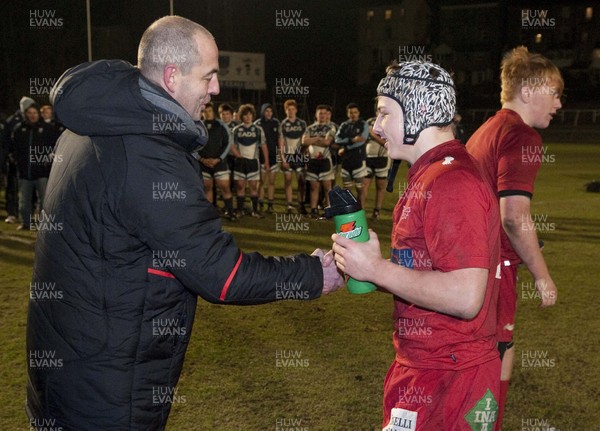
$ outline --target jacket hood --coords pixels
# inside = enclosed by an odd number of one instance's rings
[[[20,105],[20,112],[24,114],[26,110],[33,105],[37,104],[36,103],[34,99],[24,96],[20,99],[19,107]]]
[[[272,110],[272,105],[269,103],[265,103],[261,105],[260,112],[260,116],[263,117],[264,117],[264,113],[267,108],[271,108]]]
[[[189,152],[196,151],[206,144],[208,137],[206,129],[200,121],[196,122],[167,92],[142,76],[138,68],[123,60],[100,60],[79,65],[66,71],[57,81],[50,94],[50,99],[57,117],[67,128],[80,135],[89,136],[154,135],[166,136],[182,146]]]

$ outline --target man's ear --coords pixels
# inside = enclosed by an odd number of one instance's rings
[[[520,100],[524,103],[529,103],[532,93],[531,88],[528,86],[522,86],[519,92],[519,96]]]
[[[168,91],[170,93],[174,93],[176,87],[178,83],[179,71],[178,67],[172,64],[166,64],[163,70],[163,82],[164,86]]]

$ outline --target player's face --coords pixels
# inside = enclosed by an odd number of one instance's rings
[[[40,115],[38,110],[34,107],[29,107],[25,112],[26,117],[29,122],[31,123],[35,123],[39,121]]]
[[[349,120],[352,121],[356,121],[358,120],[360,115],[360,111],[356,108],[350,108],[352,109],[348,109],[347,114]]]
[[[325,110],[326,114],[326,122],[331,122],[332,115],[331,111],[327,110]]]
[[[253,115],[251,111],[249,111],[242,115],[242,120],[245,124],[249,124],[252,123],[253,119]]]
[[[286,113],[289,118],[295,118],[297,113],[297,109],[296,106],[292,105],[291,105],[286,109]]]
[[[270,120],[272,118],[273,114],[273,112],[271,108],[266,108],[264,111],[263,115],[266,120]]]
[[[372,130],[386,142],[385,146],[388,150],[389,157],[397,160],[401,159],[406,160],[407,153],[411,150],[413,146],[404,145],[404,121],[402,109],[398,103],[389,97],[378,96],[377,113],[377,117]]]
[[[528,105],[529,111],[529,125],[534,128],[543,129],[547,128],[558,109],[562,107],[560,100],[560,96],[552,84],[531,88],[531,94]]]
[[[44,120],[51,120],[53,115],[53,108],[49,105],[45,105],[40,109],[41,115]]]
[[[327,121],[327,110],[323,109],[320,109],[316,111],[316,118],[318,123],[326,123]]]
[[[231,111],[225,111],[225,110],[220,112],[220,118],[224,123],[229,124],[232,120],[233,116]]]
[[[201,52],[202,62],[193,66],[191,70],[185,75],[181,74],[179,83],[175,89],[173,96],[190,115],[196,121],[200,120],[201,113],[207,103],[211,101],[211,96],[219,94],[220,89],[217,75],[218,69],[218,50],[215,41],[203,35],[196,35],[196,41],[199,52]]]
[[[211,106],[207,106],[204,110],[202,114],[204,119],[210,121],[214,120],[214,110]]]

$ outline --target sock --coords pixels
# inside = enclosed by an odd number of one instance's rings
[[[256,212],[257,212],[258,208],[258,197],[251,197],[253,211]]]
[[[238,211],[242,211],[244,210],[245,198],[246,197],[239,197],[238,195],[237,200],[237,207]]]
[[[233,213],[233,199],[231,198],[227,199],[223,199],[225,206],[227,211],[231,214]]]

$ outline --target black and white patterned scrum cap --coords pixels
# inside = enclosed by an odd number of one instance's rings
[[[404,120],[404,144],[414,145],[421,131],[432,126],[445,126],[451,123],[455,112],[456,98],[453,80],[447,71],[435,64],[426,62],[406,62],[399,64],[397,69],[391,70],[386,77],[381,80],[377,88],[377,95],[389,97],[398,102],[403,110]]]

